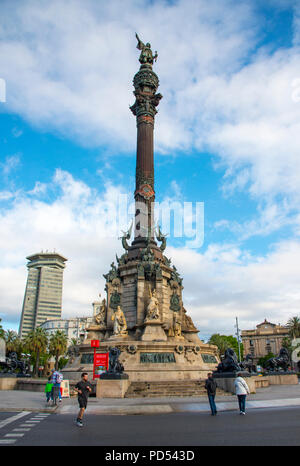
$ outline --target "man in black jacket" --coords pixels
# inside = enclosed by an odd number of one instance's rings
[[[217,411],[214,399],[215,399],[216,392],[217,386],[216,381],[213,379],[212,374],[213,373],[208,373],[208,378],[205,382],[205,387],[207,391],[209,401],[211,410],[211,413],[213,416],[217,414]]]

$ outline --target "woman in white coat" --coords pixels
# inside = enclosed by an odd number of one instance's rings
[[[248,386],[245,380],[242,378],[240,373],[237,373],[237,376],[234,383],[235,387],[235,391],[238,398],[239,407],[241,415],[245,415],[245,411],[246,399],[247,394],[251,394]]]

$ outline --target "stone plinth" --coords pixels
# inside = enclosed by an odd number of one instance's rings
[[[298,378],[297,374],[269,374],[264,376],[265,379],[268,379],[270,385],[298,385]]]
[[[16,387],[18,380],[16,376],[12,376],[10,377],[0,377],[0,390],[14,390]]]
[[[214,375],[214,379],[216,382],[218,387],[224,390],[225,391],[230,392],[235,395],[235,388],[234,384],[236,377],[219,377]],[[250,391],[250,393],[255,394],[256,392],[256,380],[259,378],[256,376],[245,376],[243,375],[248,386]]]
[[[98,379],[96,389],[96,398],[124,398],[126,392],[127,392],[130,382],[128,378],[126,379]]]
[[[167,337],[166,333],[162,327],[162,322],[153,320],[152,321],[148,321],[145,323],[145,327],[144,332],[141,338],[141,341],[167,341]]]

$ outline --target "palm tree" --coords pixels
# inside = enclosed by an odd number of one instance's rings
[[[67,350],[68,344],[68,340],[67,335],[62,331],[58,330],[53,334],[51,335],[49,345],[49,353],[55,357],[55,369],[58,370],[58,365],[59,357],[65,354]]]
[[[40,355],[47,350],[48,340],[47,335],[45,330],[41,328],[36,328],[36,329],[29,332],[25,339],[25,345],[27,346],[28,350],[35,353],[36,354],[36,358],[34,374],[37,375],[38,371]]]
[[[286,326],[289,330],[290,335],[292,339],[294,339],[300,337],[300,318],[296,316],[289,319]]]
[[[15,352],[19,355],[22,351],[22,342],[18,335],[15,331],[11,330],[8,330],[4,332],[4,337],[6,344],[6,349],[7,353],[14,352]]]

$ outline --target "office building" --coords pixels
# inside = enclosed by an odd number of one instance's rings
[[[28,276],[23,304],[22,312],[19,330],[19,337],[24,338],[29,333],[48,319],[61,319],[62,309],[63,272],[67,259],[58,253],[41,252],[27,257]]]

